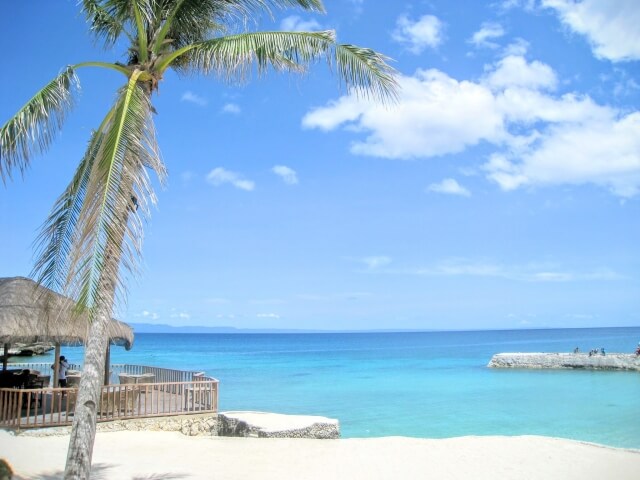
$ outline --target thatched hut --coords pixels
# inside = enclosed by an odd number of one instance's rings
[[[39,285],[31,279],[20,277],[0,278],[0,343],[4,344],[5,356],[3,369],[6,369],[6,355],[10,344],[18,342],[31,343],[47,341],[56,343],[56,363],[59,359],[60,345],[82,345],[88,337],[89,323],[86,313],[77,313],[74,309],[74,301]],[[129,325],[113,319],[108,328],[110,344],[123,346],[128,350],[132,347],[134,338],[133,331]],[[109,348],[107,348],[107,372],[108,368]]]

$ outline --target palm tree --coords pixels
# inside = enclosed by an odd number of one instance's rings
[[[91,133],[86,152],[68,186],[57,200],[38,237],[38,253],[33,273],[41,284],[76,299],[78,309],[88,310],[91,323],[66,465],[65,478],[89,478],[107,341],[105,329],[115,304],[124,291],[124,272],[134,271],[140,253],[144,219],[155,199],[148,174],[152,170],[162,182],[166,175],[154,134],[152,97],[167,70],[172,69],[179,74],[212,73],[231,82],[243,81],[253,72],[280,71],[301,72],[321,58],[325,58],[348,88],[383,101],[394,98],[396,87],[393,71],[386,62],[386,58],[370,49],[337,43],[334,31],[302,32],[243,32],[242,28],[248,20],[273,8],[298,7],[309,11],[324,12],[322,0],[83,0],[80,5],[93,33],[108,49],[121,41],[128,42],[128,63],[85,62],[69,66],[30,99],[0,130],[0,174],[5,184],[17,170],[23,173],[34,156],[46,152],[71,108],[79,82],[75,71],[85,67],[98,67],[123,75],[124,83],[99,127]]]

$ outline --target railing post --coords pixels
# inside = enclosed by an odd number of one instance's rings
[[[20,430],[21,416],[22,404],[23,390],[19,388],[18,393],[18,398],[16,416],[17,423],[17,427],[18,431]]]

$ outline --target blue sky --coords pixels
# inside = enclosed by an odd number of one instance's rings
[[[159,142],[169,171],[169,185],[158,190],[158,204],[146,229],[141,276],[129,284],[128,304],[119,307],[118,317],[131,322],[267,328],[354,329],[383,328],[460,329],[640,325],[640,6],[636,0],[445,1],[327,0],[325,16],[289,10],[259,20],[256,29],[336,29],[339,41],[374,48],[392,58],[402,88],[398,104],[386,107],[357,98],[343,90],[322,62],[303,76],[271,74],[234,87],[212,78],[166,76],[155,101]],[[98,125],[122,80],[113,72],[86,69],[78,71],[83,91],[51,151],[34,161],[28,172],[0,189],[0,276],[29,275],[33,262],[32,242],[56,197],[62,192],[84,151],[90,130]],[[104,52],[91,39],[74,1],[40,1],[6,3],[0,18],[0,38],[5,48],[0,94],[0,119],[2,123],[65,65],[88,60],[123,61],[123,51]]]

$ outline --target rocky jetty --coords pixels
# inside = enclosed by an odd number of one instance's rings
[[[20,343],[13,344],[8,351],[8,357],[17,356],[36,356],[43,355],[48,352],[54,350],[54,345],[50,343],[44,342],[39,342],[30,344]],[[0,358],[3,358],[1,347],[0,349]]]
[[[600,370],[617,370],[640,371],[640,357],[634,354],[608,353],[604,355],[589,355],[585,353],[500,353],[493,356],[488,365],[491,368],[554,369],[577,369]]]
[[[338,420],[319,416],[289,415],[261,412],[221,412],[218,417],[220,422],[219,431],[219,436],[274,438],[300,438],[335,439],[340,437],[339,424]]]

